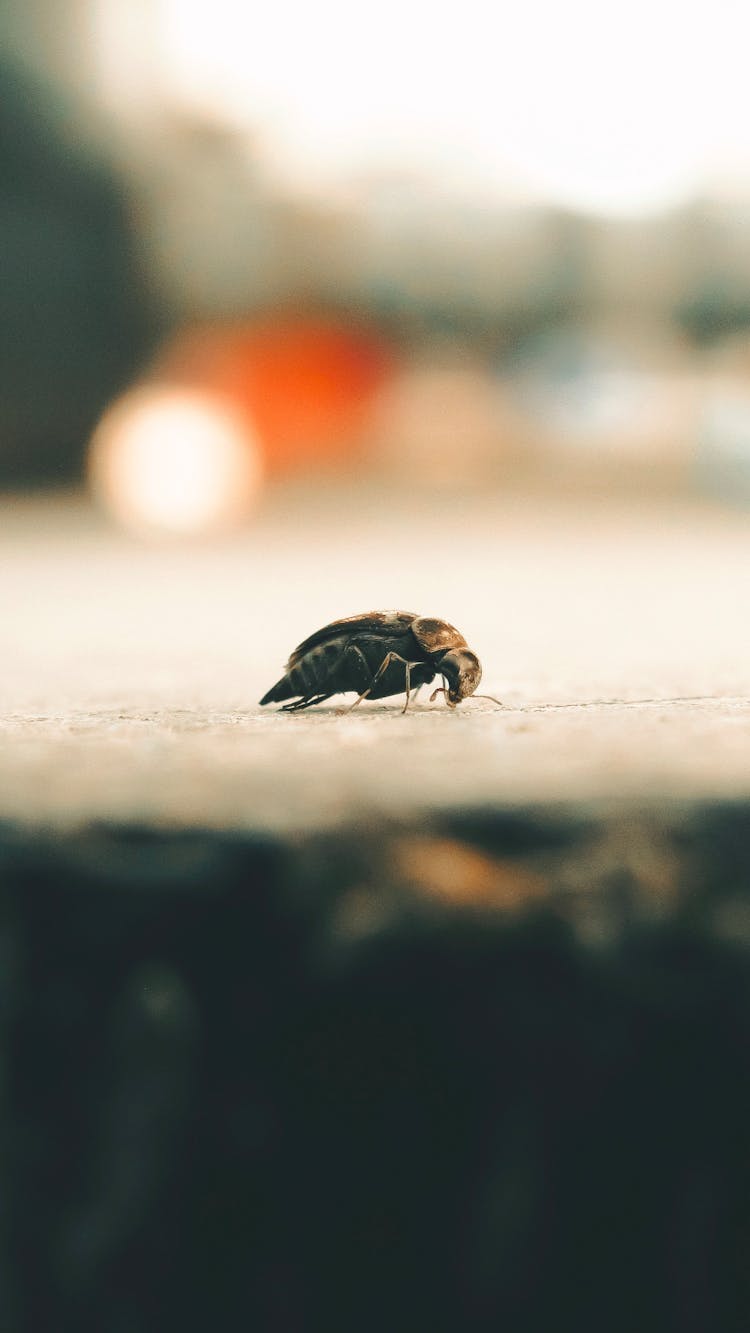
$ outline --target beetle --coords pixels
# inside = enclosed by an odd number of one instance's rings
[[[352,709],[366,698],[379,699],[406,692],[405,713],[409,705],[412,689],[432,682],[440,674],[444,684],[432,692],[431,703],[440,692],[451,710],[466,698],[474,695],[482,675],[481,664],[457,629],[443,620],[404,611],[372,611],[331,622],[304,640],[291,654],[284,675],[260,700],[261,705],[283,703],[282,711],[297,712],[325,701],[337,693],[358,692]]]

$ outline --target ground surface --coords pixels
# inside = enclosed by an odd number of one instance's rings
[[[651,801],[748,795],[750,786],[750,516],[697,505],[502,497],[404,497],[333,489],[325,492],[276,491],[246,533],[229,541],[188,546],[143,545],[118,534],[80,498],[4,501],[0,531],[0,648],[3,664],[0,766],[0,818],[60,826],[98,818],[302,832],[381,812],[404,815],[437,808],[624,796]],[[331,705],[293,717],[258,707],[256,700],[280,674],[291,647],[324,622],[365,609],[395,607],[441,616],[457,624],[484,664],[484,687],[506,705],[474,702],[451,714],[424,689],[414,710],[403,718],[399,701],[368,704],[344,718]]]
[[[150,548],[119,536],[80,501],[6,504],[0,525],[0,648],[3,667],[0,751],[0,1049],[3,1065],[0,1261],[0,1328],[8,1333],[234,1329],[328,1333],[539,1331],[743,1333],[748,1329],[750,947],[748,515],[704,508],[485,498],[415,502],[333,493],[275,493],[245,536],[218,546]],[[485,687],[507,706],[366,705],[344,718],[331,708],[291,717],[256,705],[297,642],[329,618],[393,605],[454,620],[485,663]]]

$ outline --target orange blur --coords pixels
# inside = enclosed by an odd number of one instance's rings
[[[157,376],[226,396],[247,421],[261,443],[267,473],[274,474],[320,463],[340,463],[353,454],[372,397],[388,374],[392,360],[390,350],[377,335],[327,319],[295,317],[195,328],[177,335],[165,348],[155,368]]]

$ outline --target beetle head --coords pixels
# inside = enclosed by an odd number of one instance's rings
[[[453,709],[465,698],[473,694],[481,681],[482,673],[480,662],[474,653],[467,649],[455,649],[444,654],[437,663],[437,669],[445,678],[449,687],[446,693],[446,703]]]

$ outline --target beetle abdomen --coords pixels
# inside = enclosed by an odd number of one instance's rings
[[[296,697],[311,697],[327,689],[334,692],[341,687],[330,684],[332,674],[341,660],[346,640],[333,640],[315,647],[296,660],[291,661],[286,673],[261,700],[261,705],[272,702],[281,702]]]

